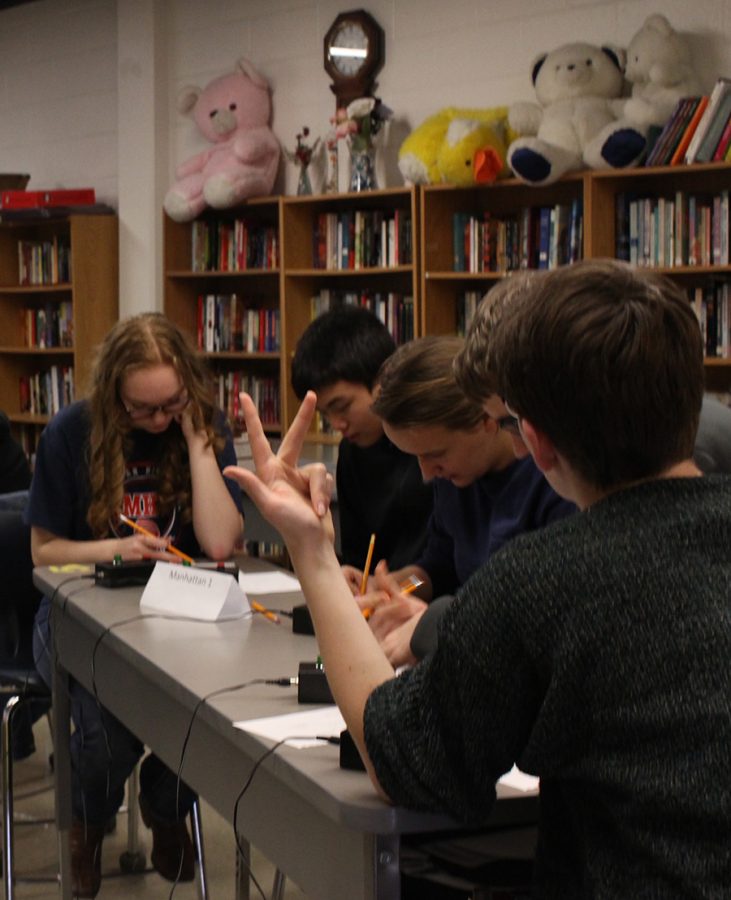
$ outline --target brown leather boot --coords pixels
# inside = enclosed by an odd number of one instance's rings
[[[151,829],[153,838],[153,848],[151,854],[151,862],[158,873],[168,881],[190,882],[194,877],[195,855],[193,845],[184,819],[173,823],[164,822],[153,814],[144,796],[140,793],[139,802],[140,812],[144,824]]]
[[[101,854],[104,835],[104,827],[86,824],[82,822],[74,821],[71,826],[70,833],[70,843],[72,882],[73,893],[75,897],[84,898],[94,898],[99,891],[101,883]]]

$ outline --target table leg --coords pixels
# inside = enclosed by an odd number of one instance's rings
[[[235,885],[235,896],[236,900],[249,900],[250,894],[250,873],[251,857],[249,841],[241,835],[238,835],[238,846],[236,850]]]
[[[71,868],[69,834],[72,817],[71,803],[70,726],[69,675],[55,660],[52,671],[52,706],[54,753],[55,812],[59,847],[59,867],[61,886],[61,897],[65,900],[72,900]]]
[[[376,900],[400,900],[401,894],[400,855],[400,840],[399,835],[374,835],[374,886],[373,895]]]

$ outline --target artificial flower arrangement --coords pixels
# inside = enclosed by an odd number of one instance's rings
[[[297,194],[312,194],[312,189],[308,169],[314,154],[320,142],[319,136],[311,145],[306,144],[306,140],[310,134],[310,130],[308,126],[303,126],[302,131],[296,135],[296,146],[293,152],[284,148],[284,152],[287,159],[291,162],[299,166],[300,170]]]
[[[334,140],[345,139],[351,155],[351,190],[367,190],[376,188],[374,164],[372,159],[374,146],[373,140],[384,124],[392,115],[392,111],[376,97],[362,97],[354,100],[345,108],[339,108],[331,122],[334,127]]]

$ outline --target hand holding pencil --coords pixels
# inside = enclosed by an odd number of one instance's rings
[[[149,539],[155,543],[146,542],[143,546],[143,550],[138,558],[145,556],[151,558],[164,559],[168,559],[172,556],[190,564],[194,564],[194,559],[174,546],[165,538],[150,531],[125,515],[120,513],[119,520],[138,533]]]

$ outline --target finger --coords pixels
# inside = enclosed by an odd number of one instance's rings
[[[226,466],[222,473],[224,477],[229,478],[237,482],[240,486],[254,502],[258,508],[263,510],[261,504],[266,505],[268,494],[267,490],[256,474],[248,469],[237,466]]]
[[[320,518],[325,516],[329,508],[333,487],[333,478],[321,462],[305,468],[309,481],[310,497],[313,509]]]
[[[267,461],[273,456],[272,450],[264,432],[255,404],[248,394],[240,392],[240,400],[253,460],[257,469],[264,466]]]
[[[294,419],[283,438],[277,456],[283,461],[291,465],[296,466],[301,450],[315,411],[317,399],[314,391],[308,391],[300,406]]]

